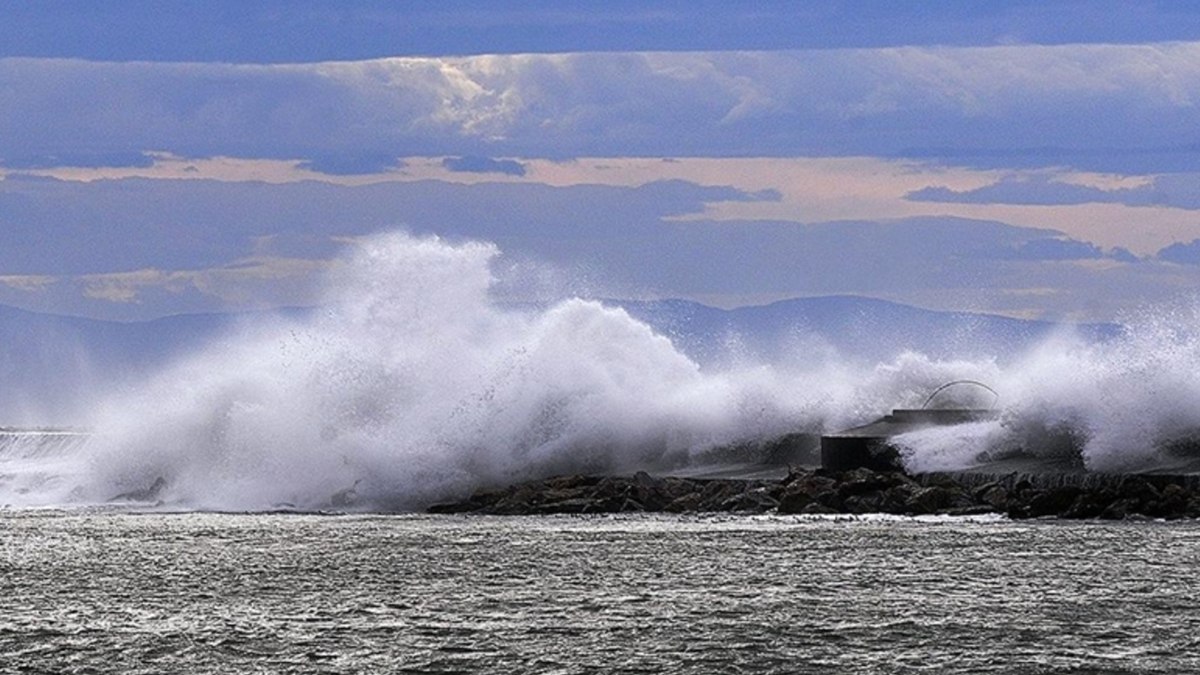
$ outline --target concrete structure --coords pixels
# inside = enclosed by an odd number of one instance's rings
[[[889,443],[890,439],[898,435],[935,426],[944,426],[997,419],[1000,411],[993,409],[896,409],[890,414],[868,424],[823,436],[820,441],[822,467],[835,470],[846,470],[860,467],[883,471],[901,469],[898,451]]]

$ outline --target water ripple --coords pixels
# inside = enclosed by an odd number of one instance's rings
[[[1200,671],[1200,612],[1197,608],[1200,528],[1196,523],[1109,524],[642,516],[513,518],[77,513],[0,511],[0,671],[134,673],[535,672],[539,673],[864,672],[1027,672],[1175,673]]]

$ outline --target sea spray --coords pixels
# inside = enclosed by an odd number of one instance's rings
[[[913,471],[962,470],[996,459],[1018,455],[1036,458],[1072,461],[1092,472],[1137,472],[1169,470],[1173,467],[1194,472],[1200,435],[1200,305],[1150,308],[1127,320],[1125,331],[1119,338],[1102,342],[1085,342],[1072,335],[1060,335],[1037,346],[1019,360],[996,373],[993,384],[1002,394],[1000,420],[951,428],[932,428],[907,434],[896,439],[906,467]]]
[[[371,508],[413,508],[475,489],[554,473],[667,470],[703,460],[713,447],[855,422],[897,399],[912,398],[962,369],[962,364],[937,364],[914,355],[901,364],[867,374],[841,372],[838,362],[794,362],[786,366],[752,365],[709,373],[646,325],[595,301],[568,299],[537,310],[512,310],[492,300],[494,245],[387,234],[358,242],[345,262],[335,267],[321,310],[304,319],[277,319],[244,329],[171,366],[126,394],[110,397],[97,406],[93,422],[96,432],[73,496],[98,501],[166,478],[164,499],[196,508],[318,508],[334,502]]]
[[[55,458],[51,477],[34,483],[0,480],[0,504],[100,503],[122,494],[141,494],[162,479],[153,497],[186,509],[330,508],[408,509],[463,496],[472,490],[560,473],[670,471],[715,460],[715,448],[797,432],[821,433],[867,422],[895,407],[917,407],[940,383],[966,378],[987,382],[1000,393],[1001,421],[912,434],[903,439],[905,460],[913,470],[962,469],[1005,454],[1052,456],[1068,453],[1093,470],[1135,470],[1185,442],[1200,426],[1200,386],[1195,375],[1200,348],[1187,315],[1132,323],[1127,334],[1108,343],[1087,342],[1065,333],[1003,367],[994,360],[936,360],[911,351],[870,367],[840,358],[834,350],[794,350],[770,364],[728,358],[723,366],[700,365],[647,325],[601,302],[570,298],[538,308],[517,309],[493,299],[500,252],[494,245],[391,233],[358,240],[331,270],[320,308],[302,316],[258,318],[130,387],[99,393],[88,419],[93,433],[86,447]]]

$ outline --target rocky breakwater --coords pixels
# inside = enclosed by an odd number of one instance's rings
[[[903,515],[971,515],[996,513],[1015,518],[1054,517],[1076,519],[1172,518],[1200,518],[1200,477],[1082,474],[1077,476],[1022,474],[932,474],[911,476],[899,471],[794,469],[782,480],[705,479],[651,476],[643,471],[631,476],[595,476],[571,475],[521,483],[500,489],[480,490],[463,501],[433,505],[430,513],[470,513],[504,515],[651,512],[676,513],[725,512],[799,514],[852,514],[883,513]]]

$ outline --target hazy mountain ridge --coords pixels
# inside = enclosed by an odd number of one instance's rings
[[[135,378],[160,366],[176,354],[200,346],[231,326],[243,315],[235,314],[189,314],[169,316],[149,321],[128,323],[32,312],[0,305],[0,383],[0,424],[54,424],[75,422],[71,410],[100,384]]]
[[[905,350],[919,351],[936,358],[1010,357],[1063,328],[1060,324],[983,314],[926,310],[892,302],[855,296],[827,296],[786,300],[766,305],[725,310],[686,300],[605,300],[606,305],[618,306],[672,340],[679,349],[703,364],[720,364],[739,359],[771,361],[788,354],[805,358],[821,358],[814,350],[833,350],[841,359],[886,360]],[[247,313],[174,315],[144,322],[126,323],[38,313],[0,305],[0,383],[0,424],[69,423],[72,406],[94,393],[97,384],[130,381],[157,368],[175,356],[200,347],[257,314]],[[1121,331],[1117,324],[1082,324],[1074,327],[1085,339],[1106,339]],[[284,314],[299,315],[312,310],[287,309]]]
[[[699,360],[719,359],[729,350],[742,350],[742,356],[772,360],[791,350],[825,348],[836,350],[841,357],[865,360],[888,359],[903,351],[917,351],[936,358],[986,358],[1009,359],[1062,330],[1072,330],[1085,340],[1107,340],[1121,333],[1121,325],[1109,323],[1067,324],[978,313],[928,310],[888,301],[858,296],[822,296],[778,301],[770,304],[724,310],[685,300],[637,301],[611,301],[673,339],[678,347]]]

